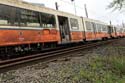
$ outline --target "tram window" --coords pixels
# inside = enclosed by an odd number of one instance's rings
[[[39,27],[46,28],[54,28],[56,24],[55,16],[50,14],[42,13],[34,11],[23,9],[9,6],[0,4],[0,25],[4,25],[8,26],[6,25],[12,26],[16,26],[31,27],[36,27],[41,28]]]
[[[100,24],[99,23],[98,32],[101,32],[102,30],[102,25]]]
[[[107,28],[104,24],[102,27],[102,31],[105,31],[103,32],[107,31]]]
[[[92,24],[90,22],[86,21],[86,27],[87,31],[92,31]]]
[[[99,26],[96,22],[96,29],[98,33],[98,28]]]
[[[121,34],[123,31],[122,27],[120,30]]]
[[[0,4],[0,25],[7,25],[14,26],[18,26],[18,11],[17,13],[16,8],[9,6]]]
[[[70,18],[71,28],[75,30],[78,30],[79,29],[78,20],[73,18]]]
[[[39,14],[42,28],[55,28],[56,24],[55,16],[51,14],[43,13],[41,13]]]
[[[91,22],[93,30],[95,31],[93,32],[97,32],[96,25],[94,22]]]
[[[20,13],[20,21],[19,22],[20,26],[29,27],[40,27],[39,13],[37,12],[36,12],[29,10],[22,9],[18,9]]]
[[[38,12],[32,11],[31,10],[19,9],[21,15],[20,16],[20,25],[23,26],[32,27],[36,27],[41,28],[39,27],[44,28],[55,28],[56,23],[55,20],[55,16],[50,14]]]
[[[97,31],[100,32],[102,31],[102,25],[100,24],[95,25],[97,26]]]

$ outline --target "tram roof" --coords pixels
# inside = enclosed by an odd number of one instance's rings
[[[35,5],[31,3],[20,0],[0,0],[0,4],[3,4],[16,7],[27,9],[35,11],[47,13],[52,14],[63,16],[69,16],[76,17],[76,18],[80,16],[76,16],[76,15],[65,12],[61,11],[58,11],[54,9],[49,8],[42,6],[44,7],[37,5]]]

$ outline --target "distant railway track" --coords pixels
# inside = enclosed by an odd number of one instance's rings
[[[30,56],[21,57],[13,59],[8,60],[0,61],[0,69],[2,69],[10,67],[17,65],[23,64],[26,63],[35,61],[40,60],[48,60],[49,58],[49,60],[53,58],[61,57],[63,56],[61,55],[66,56],[66,54],[75,52],[80,50],[87,49],[103,45],[111,43],[117,40],[117,41],[120,39],[117,39],[113,40],[101,41],[89,44],[82,45],[68,48],[59,49],[48,52],[41,53],[37,54],[29,55]]]

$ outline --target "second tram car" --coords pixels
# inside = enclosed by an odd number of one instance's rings
[[[110,38],[110,36],[108,32],[108,29],[107,24],[100,21],[86,18],[83,18],[84,22],[85,33],[86,39],[87,40],[99,40],[106,39]]]

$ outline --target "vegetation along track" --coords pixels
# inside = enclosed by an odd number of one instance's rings
[[[120,39],[115,39],[113,40],[101,41],[99,42],[88,44],[77,46],[68,48],[62,49],[57,50],[48,52],[36,54],[28,56],[22,57],[17,58],[8,60],[0,61],[0,69],[11,67],[17,65],[26,63],[38,60],[44,60],[47,59],[45,60],[49,59],[49,60],[53,58],[60,57],[63,55],[63,56],[67,56],[63,54],[67,54],[70,53],[84,49],[88,49],[94,47],[102,45],[109,44],[115,41],[118,41]]]

